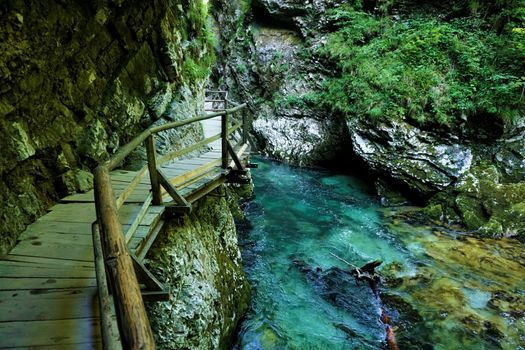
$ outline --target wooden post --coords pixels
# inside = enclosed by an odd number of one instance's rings
[[[248,141],[248,135],[249,129],[248,122],[248,118],[246,114],[246,111],[244,111],[244,113],[242,115],[242,140],[243,144],[247,143]]]
[[[156,155],[155,142],[154,135],[149,135],[145,141],[146,146],[148,167],[153,197],[153,205],[162,205],[162,196],[159,179],[158,180],[157,167]]]
[[[228,113],[225,113],[221,118],[221,127],[222,149],[222,167],[223,169],[227,169],[229,164],[228,153]]]
[[[140,289],[133,266],[124,238],[122,227],[119,220],[114,193],[112,188],[108,169],[102,165],[95,169],[94,175],[95,201],[98,222],[100,226],[104,248],[106,267],[112,288],[121,337],[123,349],[155,349],[155,344],[150,324],[145,309]]]

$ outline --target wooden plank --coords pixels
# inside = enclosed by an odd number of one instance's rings
[[[77,261],[53,258],[39,257],[19,255],[9,254],[9,255],[2,257],[2,261],[8,261],[17,262],[21,264],[27,264],[27,266],[39,266],[56,267],[54,266],[63,267],[68,266],[76,269],[78,268],[93,269],[95,265],[91,262]]]
[[[148,227],[156,224],[162,215],[162,213],[164,210],[166,208],[163,206],[163,211],[162,210],[162,212],[148,212],[145,216],[142,223],[143,226],[147,226]]]
[[[146,256],[151,247],[155,241],[158,235],[162,230],[164,226],[164,221],[160,221],[159,223],[155,225],[153,230],[146,238],[141,241],[139,245],[136,246],[136,255],[139,261],[142,262]]]
[[[31,235],[35,235],[46,232],[57,233],[66,233],[83,234],[87,234],[91,235],[91,223],[52,222],[46,221],[38,221],[28,226],[24,232],[24,234]]]
[[[142,243],[142,242],[144,239],[144,237],[133,237],[128,243],[128,247],[132,253],[132,254],[137,255],[136,252],[138,248]]]
[[[176,187],[180,190],[178,191],[182,191],[186,188],[191,186],[197,182],[201,181],[206,178],[213,178],[220,175],[224,173],[224,169],[223,171],[222,168],[216,167],[217,168],[213,168],[208,171],[198,175],[186,181],[182,184]],[[207,181],[209,180],[204,180]]]
[[[52,213],[42,216],[38,221],[66,222],[77,223],[91,223],[97,219],[93,212],[84,212],[80,210],[74,215],[67,213],[58,213],[52,214]]]
[[[148,171],[145,165],[140,171],[138,171],[134,178],[129,182],[127,187],[120,193],[116,201],[118,209],[125,201],[132,192],[137,189],[146,190],[150,189],[145,186],[139,186],[142,179]],[[112,183],[113,188],[115,189],[117,188],[116,184]]]
[[[94,270],[85,269],[59,268],[42,267],[36,268],[35,267],[19,265],[15,262],[2,261],[0,265],[0,277],[22,277],[57,278],[89,278],[94,277]]]
[[[128,175],[120,174],[113,172],[111,172],[111,183],[113,184],[126,183],[128,184],[135,178],[136,174],[132,174]],[[149,178],[145,177],[143,177],[139,183],[139,184],[144,185],[149,185]]]
[[[137,230],[134,236],[134,238],[142,238],[146,237],[149,233],[151,227],[149,226],[147,226],[141,225]]]
[[[65,204],[61,203],[55,205],[50,208],[48,214],[45,215],[52,215],[58,213],[69,213],[73,212],[75,213],[81,211],[86,212],[95,213],[95,208],[94,204],[87,203]]]
[[[39,242],[39,244],[35,245],[28,241],[22,241],[15,246],[11,251],[10,254],[32,256],[38,257],[53,258],[69,260],[93,262],[93,251],[91,247],[85,246],[72,246],[69,244],[52,243],[44,242]]]
[[[163,156],[158,159],[158,164],[162,164],[169,161],[180,157],[185,155],[186,154],[204,147],[209,144],[218,140],[221,138],[221,134],[218,134],[213,136],[199,142],[189,147],[187,147],[181,150],[175,151]]]
[[[13,299],[2,300],[0,304],[0,323],[5,322],[39,320],[57,320],[87,317],[98,317],[99,313],[98,303],[96,298],[76,297],[70,296],[59,300],[39,299],[31,299],[27,300]]]
[[[93,191],[90,191],[85,193],[79,194],[74,194],[60,199],[60,202],[94,202],[94,196]]]
[[[62,348],[90,349],[93,344],[99,343],[96,347],[100,349],[100,330],[98,318],[81,318],[79,319],[38,321],[27,321],[0,323],[1,347],[5,348],[14,347],[22,347],[27,348],[48,346],[55,349]]]
[[[140,210],[137,214],[134,220],[131,225],[125,232],[125,239],[126,243],[128,243],[134,234],[146,214],[153,199],[153,195],[151,193],[147,198],[145,202],[143,204]]]
[[[59,243],[68,243],[76,245],[83,245],[92,246],[92,241],[90,235],[84,234],[76,234],[58,233],[54,233],[46,232],[35,234],[29,234],[25,232],[20,235],[18,239],[19,241],[40,242],[44,241],[48,242]]]
[[[13,291],[11,290],[0,290],[0,301],[14,300],[18,300],[22,301],[27,300],[31,301],[38,300],[61,300],[67,298],[83,298],[92,299],[97,297],[98,289],[95,287],[89,287],[85,288],[76,288],[54,289],[39,289],[33,290],[29,289]]]
[[[208,170],[221,164],[221,159],[220,159],[213,161],[206,164],[191,171],[190,171],[183,175],[175,178],[170,181],[174,186],[178,187],[186,181],[198,175],[208,171]]]
[[[91,278],[6,278],[0,277],[0,285],[2,286],[2,290],[22,290],[27,289],[31,290],[38,289],[51,289],[73,288],[96,287],[97,285],[95,277]]]
[[[119,222],[123,225],[131,225],[131,224],[139,213],[140,213],[142,206],[142,202],[139,204],[130,204],[126,203],[126,205],[125,205],[118,210]]]
[[[189,190],[191,191],[185,197],[192,203],[196,201],[215,189],[221,185],[226,181],[226,176],[221,174],[215,179],[211,181],[207,181],[200,184],[196,184],[198,186]]]

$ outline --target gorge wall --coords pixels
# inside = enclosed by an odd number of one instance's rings
[[[186,118],[202,112],[204,83],[213,56],[205,27],[207,14],[203,3],[172,0],[144,2],[102,0],[98,1],[54,1],[38,2],[10,1],[0,4],[0,132],[0,200],[2,207],[0,218],[0,253],[6,252],[14,243],[19,232],[41,215],[59,198],[70,193],[86,191],[92,187],[91,169],[139,132],[152,124]],[[202,133],[199,128],[187,128],[177,133],[165,134],[159,141],[159,147],[188,142]]]
[[[238,219],[243,215],[238,205],[239,194],[250,195],[252,187],[246,185],[240,189],[230,188],[225,185],[197,202],[192,213],[169,225],[159,237],[147,257],[146,264],[165,286],[170,286],[171,296],[169,302],[151,303],[147,306],[150,319],[156,338],[157,347],[164,349],[229,349],[238,324],[247,310],[250,300],[250,287],[243,271],[241,256],[238,246],[234,216]]]
[[[343,1],[316,1],[256,0],[248,7],[246,1],[230,2],[216,1],[214,18],[221,30],[220,62],[214,74],[217,84],[227,86],[249,103],[255,119],[254,129],[263,152],[278,159],[300,165],[332,163],[366,171],[375,178],[378,194],[385,205],[405,205],[412,202],[426,207],[424,212],[433,219],[450,224],[457,223],[476,233],[497,236],[525,236],[525,141],[524,106],[519,75],[525,61],[517,43],[520,18],[501,19],[492,5],[483,3],[480,8],[469,6],[470,2],[444,4],[431,1],[362,2],[362,6],[350,5]],[[518,3],[509,1],[507,11],[517,11]]]

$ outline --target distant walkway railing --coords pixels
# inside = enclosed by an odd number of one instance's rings
[[[153,334],[146,312],[140,288],[134,268],[135,263],[127,248],[127,242],[133,234],[133,228],[138,223],[133,223],[125,235],[119,219],[118,210],[149,171],[151,192],[141,208],[141,213],[145,213],[149,205],[163,205],[161,186],[166,190],[177,206],[191,210],[191,205],[178,192],[161,170],[159,165],[203,147],[214,141],[222,139],[222,169],[227,172],[231,157],[238,169],[243,167],[228,138],[231,133],[242,128],[243,143],[248,142],[250,123],[245,115],[235,125],[229,126],[231,117],[246,107],[246,104],[238,105],[227,99],[227,94],[222,98],[215,101],[223,103],[223,109],[218,108],[215,112],[201,116],[150,128],[144,131],[123,147],[108,160],[98,166],[94,172],[94,189],[97,220],[92,226],[101,316],[102,338],[105,349],[113,349],[121,346],[114,341],[120,336],[122,349],[155,349],[155,344]],[[221,133],[203,140],[189,147],[172,152],[159,158],[156,152],[155,135],[164,131],[221,116]],[[147,151],[147,165],[141,169],[123,192],[116,198],[111,184],[110,171],[118,167],[130,153],[144,143]],[[118,330],[113,327],[113,314],[110,293],[113,297],[113,302],[117,318]]]

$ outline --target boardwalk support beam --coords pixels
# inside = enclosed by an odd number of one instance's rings
[[[190,203],[182,196],[170,182],[168,178],[164,173],[162,170],[158,169],[155,171],[157,172],[160,183],[164,188],[168,194],[172,197],[176,204],[188,208],[188,212],[191,212],[192,207]]]
[[[231,144],[227,139],[227,147],[230,154],[237,168],[237,170],[244,170],[244,168],[239,158]]]
[[[139,261],[137,257],[131,254],[131,256],[137,277],[140,283],[144,285],[146,289],[141,291],[143,300],[146,301],[168,301],[170,298],[170,293],[169,289],[165,288],[145,266]]]

